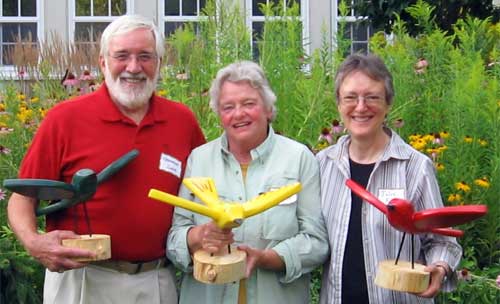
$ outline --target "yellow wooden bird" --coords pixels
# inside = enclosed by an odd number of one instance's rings
[[[301,184],[298,182],[261,194],[254,198],[242,204],[226,202],[220,200],[217,193],[214,182],[212,178],[198,177],[194,178],[187,178],[183,180],[184,185],[196,195],[205,205],[204,205],[154,189],[150,190],[148,196],[159,201],[186,209],[212,218],[220,228],[232,228],[240,226],[245,218],[258,214],[278,204],[289,197],[297,193],[301,190]]]

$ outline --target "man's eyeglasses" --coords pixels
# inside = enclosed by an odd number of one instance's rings
[[[350,106],[354,106],[358,104],[358,103],[362,101],[368,106],[376,106],[381,105],[384,101],[385,103],[385,98],[384,96],[376,95],[368,95],[364,96],[352,95],[347,95],[345,96],[341,96],[340,98],[340,102],[345,105]]]
[[[117,52],[119,53],[110,54],[110,57],[117,61],[121,62],[123,63],[128,62],[133,58],[135,57],[138,62],[145,63],[149,63],[157,59],[156,55],[152,53],[144,52],[137,54],[132,54],[124,52]]]

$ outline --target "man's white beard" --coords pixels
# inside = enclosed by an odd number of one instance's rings
[[[140,108],[146,105],[149,101],[155,89],[159,74],[160,73],[156,73],[154,79],[149,79],[145,73],[132,74],[127,72],[123,72],[114,79],[109,69],[109,66],[106,62],[106,67],[104,70],[105,81],[108,88],[109,93],[114,101],[117,102],[124,107],[132,110]],[[135,79],[146,79],[145,84],[139,87],[129,86],[125,84],[121,85],[120,77]]]

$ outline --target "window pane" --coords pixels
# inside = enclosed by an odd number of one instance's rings
[[[23,23],[21,24],[20,25],[21,37],[22,41],[37,41],[37,24],[35,23]]]
[[[100,40],[100,36],[106,27],[109,23],[107,22],[97,22],[93,23],[83,22],[79,22],[75,24],[75,42],[96,42]]]
[[[168,37],[175,32],[176,29],[180,27],[185,23],[183,22],[165,22],[165,37]]]
[[[197,15],[196,8],[196,0],[183,0],[182,3],[182,12],[183,16],[195,16]]]
[[[286,3],[287,7],[291,8],[294,4],[298,5],[298,10],[300,15],[301,4],[300,6],[300,0],[287,0]]]
[[[4,45],[2,49],[2,59],[4,65],[12,65],[13,63],[12,54],[13,56],[14,49],[14,45]]]
[[[5,23],[3,24],[2,25],[2,42],[10,42],[12,43],[16,41],[19,37],[19,24],[15,23]]]
[[[367,32],[368,28],[369,25],[366,23],[357,23],[354,25],[353,40],[358,41],[366,41],[368,40],[368,36]]]
[[[109,23],[110,22],[100,22],[98,23],[93,23],[93,30],[92,32],[93,36],[93,40],[91,41],[99,41],[102,33]]]
[[[75,42],[90,41],[91,41],[90,36],[91,38],[91,23],[88,23],[80,22],[75,24]]]
[[[93,5],[94,12],[93,16],[109,16],[108,11],[109,0],[94,0],[94,7]]]
[[[200,12],[205,8],[206,4],[206,0],[200,0],[199,2]]]
[[[76,10],[75,15],[78,16],[89,16],[91,15],[91,11],[90,0],[76,0]]]
[[[3,16],[18,16],[18,1],[16,0],[3,0],[3,13],[2,11]]]
[[[368,52],[368,47],[367,43],[353,43],[352,46],[353,53],[358,53],[367,54]]]
[[[165,16],[179,16],[180,14],[179,0],[165,0]]]
[[[126,0],[112,0],[112,4],[111,11],[112,16],[120,16],[126,14]]]
[[[21,16],[36,16],[36,0],[22,0],[21,3]]]
[[[266,0],[253,0],[252,3],[252,15],[255,16],[263,16],[263,14],[261,11],[261,6],[260,4],[264,5],[266,4]]]

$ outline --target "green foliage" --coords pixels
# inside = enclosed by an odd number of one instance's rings
[[[10,229],[5,226],[0,226],[0,303],[34,303],[42,303],[40,296],[43,289],[43,268],[25,252],[23,248],[18,242]]]
[[[500,25],[491,23],[495,19],[485,18],[465,17],[454,23],[453,32],[441,29],[439,22],[441,9],[422,2],[408,8],[399,1],[373,1],[379,9],[386,9],[393,18],[391,32],[395,34],[389,41],[381,31],[370,40],[370,49],[384,59],[393,76],[396,94],[394,104],[387,120],[388,124],[418,149],[435,160],[444,203],[450,205],[487,203],[489,210],[488,215],[482,219],[462,226],[466,235],[459,241],[465,250],[460,268],[466,268],[471,275],[471,281],[462,281],[456,292],[439,294],[437,303],[493,303],[499,296],[493,281],[500,272],[500,205],[498,201],[500,186]],[[278,115],[273,128],[316,149],[323,147],[325,142],[318,144],[318,134],[338,117],[335,101],[333,77],[349,46],[349,41],[340,35],[333,38],[337,48],[330,50],[330,37],[323,33],[324,45],[309,55],[304,51],[301,25],[296,4],[286,8],[271,4],[260,8],[266,13],[262,34],[255,37],[253,49],[241,10],[237,5],[216,8],[213,1],[209,1],[204,9],[202,21],[197,24],[186,24],[167,39],[166,67],[162,68],[158,94],[187,104],[196,114],[208,140],[214,139],[221,134],[218,117],[209,107],[208,89],[217,71],[222,67],[235,61],[256,59],[262,65],[277,96]],[[0,126],[10,130],[0,134],[1,146],[10,152],[0,154],[0,179],[15,177],[21,159],[44,112],[57,102],[76,92],[64,90],[59,81],[50,78],[52,67],[47,61],[42,61],[37,75],[44,75],[33,83],[22,82],[8,86],[0,92]],[[0,266],[3,284],[14,282],[20,286],[37,286],[9,296],[22,302],[30,291],[39,294],[43,273],[14,240],[7,228],[0,235]],[[313,304],[318,302],[321,274],[319,269],[313,273],[311,294]],[[349,8],[343,0],[339,6],[341,14],[347,15]],[[0,208],[1,224],[5,223],[4,208]],[[411,34],[417,23],[420,31],[416,37]],[[345,23],[340,23],[339,32],[344,33]],[[465,185],[470,188],[458,188],[456,184]],[[437,144],[437,133],[443,141]],[[7,292],[15,292],[5,287]]]

